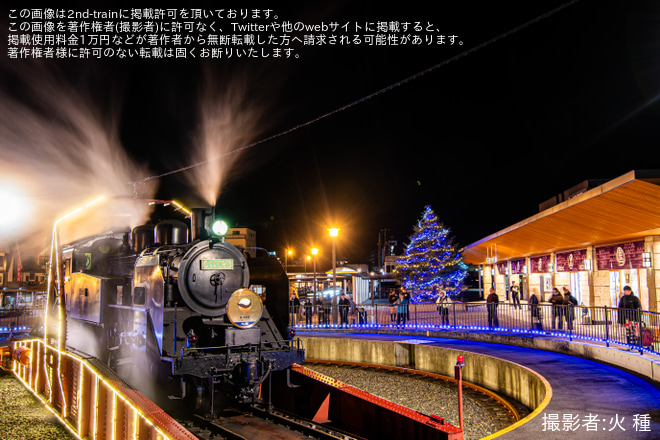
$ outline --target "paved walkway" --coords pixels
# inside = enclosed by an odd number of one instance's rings
[[[360,339],[389,340],[393,342],[403,340],[410,341],[416,339],[439,347],[463,350],[492,356],[518,363],[536,371],[547,379],[551,385],[553,394],[548,406],[526,423],[497,438],[504,439],[649,439],[660,439],[660,389],[657,385],[616,368],[588,360],[557,353],[512,346],[456,339],[393,335],[359,333]],[[357,337],[355,333],[341,333],[305,332],[305,334],[322,337]]]

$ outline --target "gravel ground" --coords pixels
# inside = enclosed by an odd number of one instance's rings
[[[61,425],[58,419],[44,407],[42,403],[29,392],[12,373],[0,370],[0,440],[37,440],[74,439],[67,429]]]
[[[316,364],[305,364],[306,367],[325,375],[339,380],[347,384],[424,414],[430,415],[434,414],[444,418],[450,424],[459,426],[457,402],[458,398],[456,385],[440,380],[430,380],[422,377],[418,378],[373,370],[367,371],[355,368]],[[478,439],[498,431],[492,412],[483,407],[464,393],[463,406],[463,416],[465,429],[464,440]]]

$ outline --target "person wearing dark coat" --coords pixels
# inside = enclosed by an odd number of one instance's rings
[[[346,295],[342,292],[338,303],[340,318],[340,326],[348,326],[348,316],[351,305],[349,300]]]
[[[290,295],[289,306],[290,316],[290,320],[291,324],[298,324],[298,315],[301,304],[299,297],[293,291]]]
[[[305,318],[306,320],[306,326],[311,326],[312,322],[313,309],[313,305],[311,299],[308,297],[303,305]]]
[[[499,327],[499,322],[498,318],[497,309],[499,302],[499,298],[494,288],[490,287],[490,293],[487,297],[486,301],[488,317],[488,324],[491,328],[495,327]]]
[[[618,306],[619,309],[618,314],[618,320],[619,324],[624,325],[628,322],[639,322],[639,311],[641,308],[641,303],[638,297],[635,296],[630,286],[625,286],[623,290],[623,294],[620,299]]]
[[[574,310],[574,306],[578,305],[577,299],[575,298],[567,287],[563,287],[564,299],[564,303],[565,307],[564,314],[567,324],[567,329],[572,331],[573,327],[573,322],[575,318]]]
[[[539,300],[537,294],[537,289],[533,288],[530,296],[528,301],[531,313],[531,326],[533,330],[543,330],[541,316],[541,311],[539,305]]]
[[[404,296],[407,302],[405,307],[406,311],[406,318],[409,322],[410,320],[410,306],[409,308],[410,301],[411,295],[410,297],[410,292],[408,292],[405,288],[403,289],[404,295]]]
[[[389,299],[390,317],[392,322],[394,322],[396,318],[396,308],[395,304],[398,298],[397,292],[393,290],[390,292]]]
[[[561,330],[563,329],[563,316],[564,298],[558,289],[553,287],[552,295],[549,301],[552,305],[552,310],[553,314],[552,319],[552,329],[554,330],[556,326],[556,322],[558,322],[558,329]]]
[[[327,325],[326,319],[329,319],[329,317],[326,317],[325,311],[325,307],[321,296],[317,297],[315,306],[317,311],[318,316],[317,321],[319,326],[322,325]]]
[[[402,291],[399,295],[399,299],[394,303],[397,307],[397,328],[402,324],[405,328],[408,311],[408,305],[409,301],[408,300]]]
[[[516,306],[518,309],[522,309],[522,307],[520,301],[520,288],[517,284],[516,286],[516,281],[512,281],[512,284],[510,289],[512,300],[513,307],[515,310]]]

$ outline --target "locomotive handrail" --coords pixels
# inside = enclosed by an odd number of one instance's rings
[[[254,346],[259,352],[264,351],[270,351],[281,350],[281,347],[266,347],[273,344],[283,345],[292,350],[296,350],[300,351],[302,342],[298,339],[296,340],[279,340],[267,342],[263,342],[256,344],[245,344],[234,346],[224,346],[202,347],[185,347],[181,349],[178,359],[182,360],[186,353],[210,351],[225,351],[228,356],[232,351],[239,352],[251,351]]]

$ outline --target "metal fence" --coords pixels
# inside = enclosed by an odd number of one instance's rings
[[[571,339],[579,339],[623,345],[628,348],[658,353],[659,345],[660,313],[637,310],[637,311],[605,307],[555,306],[545,303],[534,305],[527,304],[517,305],[502,303],[496,306],[482,302],[470,303],[452,302],[443,307],[433,303],[414,303],[403,306],[376,305],[372,306],[303,306],[290,309],[290,322],[295,329],[315,328],[390,329],[491,332],[521,334],[532,336],[562,336]]]
[[[43,306],[25,306],[11,305],[0,309],[0,339],[11,338],[12,334],[21,333],[28,333],[31,329],[43,325],[43,320],[45,309]]]

